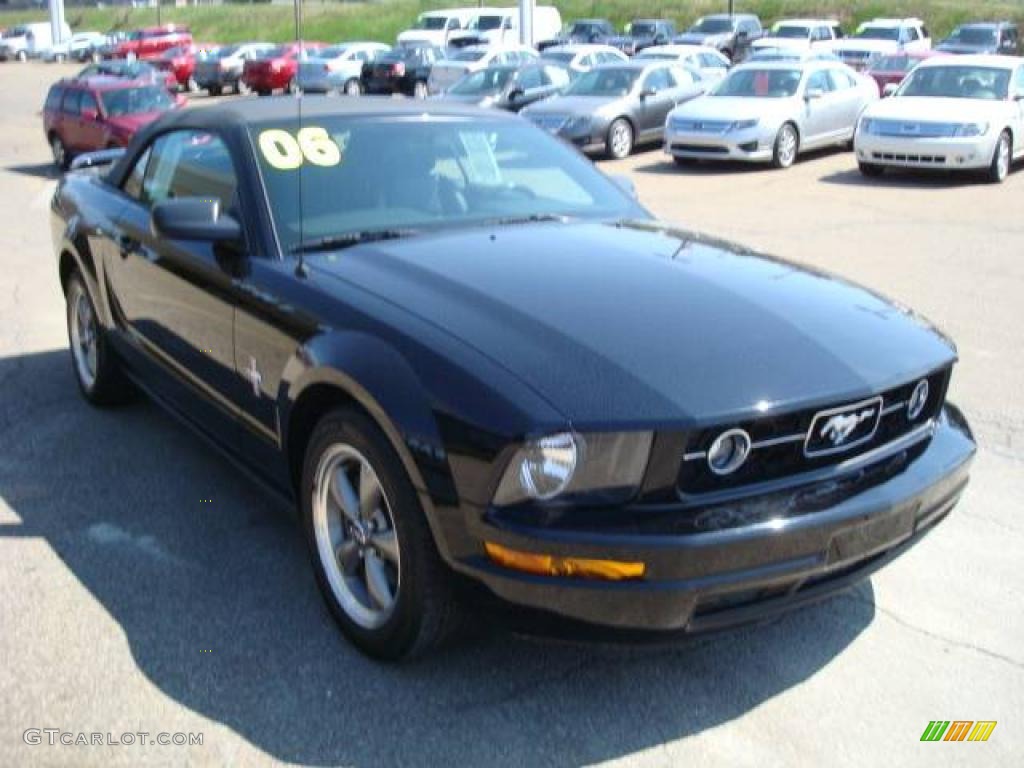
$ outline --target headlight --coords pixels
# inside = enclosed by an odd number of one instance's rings
[[[533,500],[544,501],[575,494],[600,494],[598,500],[607,503],[626,500],[639,486],[646,468],[653,437],[651,432],[585,434],[560,433],[528,441],[518,449],[504,472],[494,497],[494,504],[502,506]]]
[[[873,122],[870,118],[866,118],[862,117],[859,122],[858,126],[857,131],[866,134],[871,134],[873,131]]]
[[[954,136],[961,137],[974,137],[984,135],[988,129],[988,123],[965,123],[957,126],[954,132]]]
[[[563,127],[563,132],[572,133],[580,133],[590,130],[591,118],[585,115],[569,117]]]
[[[739,131],[752,128],[758,125],[759,121],[758,119],[750,119],[746,120],[734,121],[729,127],[728,131]]]

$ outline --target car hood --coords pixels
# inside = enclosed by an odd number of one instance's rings
[[[501,99],[503,92],[501,89],[473,94],[454,94],[449,91],[442,95],[438,95],[431,97],[431,99],[445,102],[485,106]]]
[[[916,97],[896,96],[873,102],[865,114],[873,118],[904,120],[911,122],[950,122],[957,123],[988,119],[1006,109],[1007,102],[973,99]]]
[[[942,42],[935,47],[935,50],[943,52],[958,54],[994,54],[997,50],[995,45],[974,45],[950,42]]]
[[[629,97],[573,96],[564,95],[550,98],[529,107],[523,112],[529,115],[547,114],[570,115],[593,115],[604,109],[609,109],[613,106],[630,102]]]
[[[846,38],[835,42],[832,46],[833,51],[839,51],[864,52],[872,53],[877,52],[890,52],[898,50],[898,42],[887,40]]]
[[[774,113],[787,110],[791,106],[792,100],[788,98],[753,98],[717,96],[703,96],[681,104],[672,111],[670,115],[705,120],[740,120],[766,117]]]
[[[469,345],[530,386],[578,428],[671,423],[690,426],[757,414],[767,408],[789,409],[851,400],[913,379],[955,360],[953,345],[922,319],[870,292],[823,273],[814,272],[725,243],[647,221],[631,223],[570,222],[459,229],[402,240],[368,244],[306,259],[315,276],[332,276],[370,292]]]
[[[688,32],[677,36],[674,40],[675,44],[696,45],[705,45],[715,47],[720,43],[722,43],[731,38],[731,34],[727,33],[708,34]]]
[[[810,48],[810,43],[807,39],[799,38],[773,37],[765,37],[753,41],[750,46],[755,49],[773,49],[796,50],[804,50]]]

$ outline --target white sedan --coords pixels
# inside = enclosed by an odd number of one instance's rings
[[[788,168],[802,151],[851,142],[857,120],[865,106],[879,98],[877,85],[871,78],[859,74],[840,62],[815,60],[796,62],[743,64],[735,68],[707,95],[681,105],[669,113],[665,131],[665,150],[681,165],[700,160],[737,160],[772,163],[777,168]]]
[[[428,90],[430,94],[443,93],[467,74],[484,69],[492,65],[521,65],[537,60],[538,54],[533,48],[520,45],[498,46],[484,46],[480,45],[462,48],[450,53],[447,58],[437,62],[432,66],[428,80]]]
[[[609,64],[619,64],[629,61],[628,56],[620,50],[609,45],[597,44],[568,44],[545,48],[541,55],[544,60],[562,67],[570,71],[570,76],[574,78],[598,66]]]
[[[637,60],[663,60],[672,61],[698,71],[705,82],[714,83],[722,79],[728,72],[730,65],[730,60],[716,49],[705,46],[674,44],[647,47],[633,57]]]
[[[906,78],[895,95],[870,106],[861,117],[855,137],[855,151],[861,172],[868,176],[878,176],[888,167],[984,170],[991,181],[999,183],[1007,177],[1013,160],[1024,157],[1024,58],[979,55],[975,56],[937,57],[921,62]]]

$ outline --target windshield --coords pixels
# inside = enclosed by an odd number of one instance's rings
[[[576,54],[569,52],[555,52],[545,51],[542,55],[543,59],[563,64],[570,64],[576,56]]]
[[[627,95],[632,89],[634,84],[638,78],[641,70],[633,68],[602,67],[588,71],[581,75],[566,91],[566,95],[585,96],[618,97]]]
[[[237,45],[230,45],[216,50],[211,53],[209,58],[214,59],[223,59],[228,58],[236,54],[239,50],[241,46]]]
[[[713,90],[712,96],[767,98],[783,98],[793,96],[798,89],[801,79],[801,71],[794,69],[743,69],[733,71]]]
[[[487,15],[474,17],[466,29],[481,31],[485,31],[499,29],[502,25],[503,17],[499,15]]]
[[[7,38],[12,38],[21,37],[27,35],[27,29],[21,26],[17,26],[10,29],[3,33],[2,37],[6,39]]]
[[[656,33],[656,29],[655,24],[647,22],[635,22],[631,27],[630,34],[635,37],[653,37]]]
[[[994,45],[997,41],[996,31],[990,28],[968,27],[957,27],[947,40],[968,45]]]
[[[591,22],[584,23],[576,23],[571,26],[569,32],[570,36],[584,36],[594,34],[599,34],[602,32],[602,28],[598,24]]]
[[[898,41],[900,31],[898,27],[890,27],[874,26],[868,25],[859,30],[853,37],[864,39]]]
[[[300,132],[295,120],[254,125],[250,128],[278,239],[284,252],[292,252],[301,243],[377,230],[443,229],[500,219],[557,216],[617,219],[644,215],[637,206],[583,156],[524,121],[494,120],[480,115],[469,119],[419,120],[364,118],[330,115],[303,126],[302,150],[296,137]]]
[[[809,28],[805,26],[787,25],[781,25],[774,30],[773,36],[779,38],[804,39],[810,37],[810,32]]]
[[[485,54],[485,51],[479,50],[461,50],[449,56],[449,60],[453,61],[474,62],[483,58]]]
[[[915,70],[908,76],[898,93],[901,97],[917,97],[966,98],[970,99],[1001,100],[1007,98],[1011,71],[1007,69],[962,65],[925,66]]]
[[[676,61],[683,58],[679,55],[663,52],[645,50],[637,54],[634,58],[635,59],[665,61]]]
[[[489,68],[478,71],[463,78],[450,89],[450,93],[460,95],[481,95],[503,90],[513,77],[515,70],[510,68]]]
[[[166,89],[156,86],[139,87],[104,91],[100,95],[104,110],[108,117],[113,117],[166,110],[171,108],[173,102]]]
[[[447,22],[447,18],[442,16],[420,16],[417,20],[413,27],[414,29],[433,30],[444,30]]]
[[[730,19],[721,17],[706,17],[701,19],[688,30],[689,32],[703,34],[718,34],[732,31],[732,22]]]
[[[905,73],[914,67],[918,62],[918,60],[905,55],[896,55],[892,56],[883,56],[874,60],[871,65],[872,70],[880,72],[886,72]]]

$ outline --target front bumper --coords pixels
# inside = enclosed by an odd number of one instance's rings
[[[291,79],[291,74],[285,71],[280,72],[266,73],[243,73],[241,80],[250,89],[256,91],[271,91],[286,88]]]
[[[982,169],[988,167],[992,160],[998,135],[990,130],[985,136],[964,138],[941,138],[937,139],[874,135],[858,131],[855,140],[855,153],[858,161],[863,163],[910,168],[928,168],[952,170]]]
[[[773,155],[774,132],[767,131],[761,126],[735,131],[717,133],[673,130],[670,125],[666,130],[665,139],[665,152],[676,157],[716,160],[734,160],[752,162],[769,162]]]
[[[826,596],[859,581],[912,546],[948,514],[965,488],[976,444],[964,419],[954,407],[948,405],[921,442],[880,458],[841,479],[798,486],[729,503],[725,511],[708,517],[721,523],[700,532],[680,534],[681,520],[708,511],[680,507],[676,524],[660,510],[644,523],[642,510],[628,511],[635,523],[629,532],[573,531],[521,527],[499,517],[493,509],[473,518],[469,525],[471,537],[525,552],[646,563],[644,580],[615,582],[531,575],[499,567],[481,554],[454,561],[455,569],[484,585],[506,603],[550,616],[622,631],[691,633],[761,619]]]

